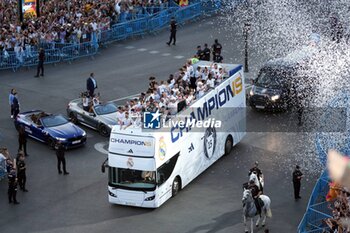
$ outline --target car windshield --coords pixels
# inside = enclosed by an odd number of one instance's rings
[[[94,107],[95,111],[97,115],[104,115],[113,113],[117,112],[117,108],[114,104],[110,103],[103,105],[98,105]]]
[[[68,120],[62,116],[60,115],[52,115],[50,116],[49,116],[41,118],[41,123],[42,121],[43,126],[48,127],[53,127],[61,125],[68,123]]]
[[[126,188],[135,189],[153,189],[156,187],[155,172],[156,171],[145,171],[129,169],[122,168],[118,168],[110,167],[109,178],[109,182],[114,185],[122,186]]]
[[[288,72],[279,70],[265,70],[261,71],[257,79],[256,84],[258,86],[260,86],[268,88],[279,88],[285,86],[287,83]]]

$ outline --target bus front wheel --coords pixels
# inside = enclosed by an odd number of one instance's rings
[[[180,185],[181,187],[181,183],[179,177],[176,177],[173,182],[172,185],[172,195],[173,197],[177,195],[179,192],[181,188]]]
[[[225,147],[225,155],[229,155],[232,150],[233,144],[233,139],[231,135],[230,135],[226,138]]]

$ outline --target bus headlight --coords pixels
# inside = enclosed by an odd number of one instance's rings
[[[275,95],[271,97],[271,101],[275,101],[279,99],[280,97],[280,95]]]
[[[155,199],[155,195],[154,195],[152,196],[151,196],[145,199],[145,201],[151,201]]]
[[[108,191],[109,195],[113,197],[117,197],[118,196],[110,191]]]

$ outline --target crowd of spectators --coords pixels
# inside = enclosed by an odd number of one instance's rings
[[[336,196],[334,200],[328,206],[332,213],[332,218],[325,219],[324,221],[330,229],[330,230],[325,232],[338,233],[349,233],[350,231],[350,225],[347,221],[349,220],[350,216],[350,192],[344,188],[340,187],[338,187],[336,191]]]
[[[165,81],[159,81],[154,77],[149,77],[149,86],[146,93],[141,93],[140,97],[131,100],[126,103],[125,106],[119,106],[118,113],[118,121],[121,127],[126,128],[133,124],[140,125],[141,123],[142,112],[159,112],[161,116],[167,119],[176,114],[183,109],[190,105],[195,101],[205,95],[209,91],[215,88],[215,86],[221,83],[228,75],[224,68],[219,64],[213,63],[209,66],[197,66],[195,69],[191,60],[188,60],[185,65],[178,70],[175,74],[170,74],[168,79]]]
[[[111,25],[129,19],[126,17],[136,18],[138,14],[152,14],[158,11],[162,8],[168,7],[168,0],[70,0],[48,0],[40,1],[40,14],[38,17],[24,16],[23,22],[20,21],[18,4],[18,0],[2,0],[0,3],[0,51],[26,51],[29,55],[32,48],[40,43],[49,43],[54,45],[56,43],[78,43],[90,41],[97,39],[100,31],[110,29]]]

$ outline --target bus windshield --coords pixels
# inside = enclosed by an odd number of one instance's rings
[[[111,185],[129,189],[136,190],[153,190],[156,188],[155,171],[145,171],[129,169],[109,167],[109,182]]]

